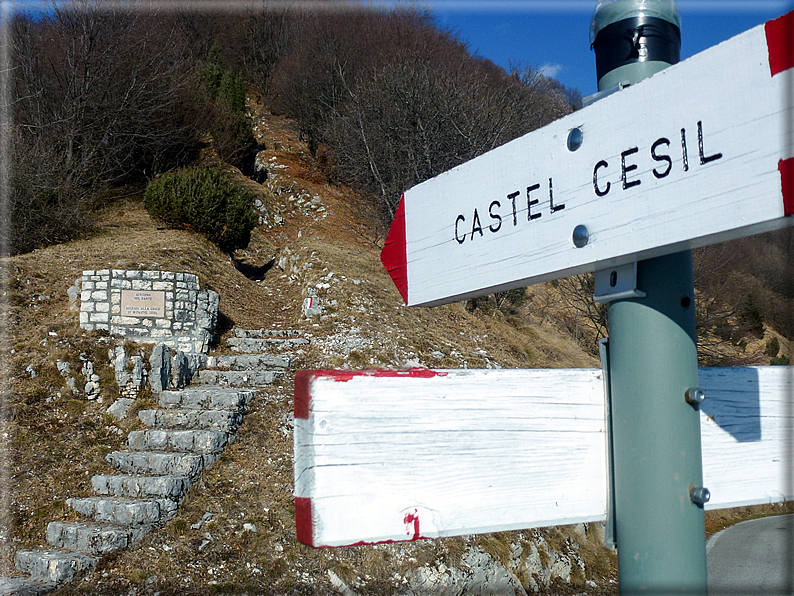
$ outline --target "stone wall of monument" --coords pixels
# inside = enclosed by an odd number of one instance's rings
[[[80,326],[87,330],[103,330],[138,342],[161,343],[186,353],[206,353],[217,320],[218,304],[218,294],[210,290],[200,290],[198,276],[193,274],[158,271],[104,269],[106,270],[86,270],[76,284],[80,292]]]

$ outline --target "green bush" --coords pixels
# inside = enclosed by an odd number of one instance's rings
[[[219,84],[217,95],[220,100],[224,101],[233,112],[241,114],[245,112],[245,105],[246,89],[245,82],[239,74],[231,70],[227,70],[223,74]]]
[[[245,156],[249,149],[257,143],[253,134],[251,119],[246,116],[246,84],[239,72],[229,69],[224,69],[222,65],[222,53],[217,43],[209,51],[201,76],[201,82],[209,107],[209,119],[208,130],[212,138],[212,144],[217,154],[223,161],[242,169]]]
[[[248,192],[229,181],[222,172],[214,169],[189,168],[167,173],[155,179],[148,185],[144,197],[144,206],[153,217],[174,228],[187,228],[202,234],[225,251],[230,252],[248,245],[251,231],[257,221],[252,208],[253,198]]]
[[[208,95],[212,98],[217,96],[224,70],[221,65],[221,51],[216,43],[210,49],[206,59],[206,63],[201,73],[201,83]]]

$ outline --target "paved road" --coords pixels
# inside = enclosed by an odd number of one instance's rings
[[[737,524],[712,536],[707,543],[708,585],[709,596],[749,596],[753,595],[776,596],[794,596],[794,513],[748,521]]]

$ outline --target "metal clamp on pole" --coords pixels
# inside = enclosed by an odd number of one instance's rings
[[[647,294],[637,288],[637,262],[627,264],[607,269],[596,270],[594,281],[594,300],[599,303],[606,304],[614,300],[630,298],[643,298]]]
[[[611,397],[609,355],[609,338],[602,338],[599,342],[599,352],[603,375],[605,399],[605,407],[607,459],[607,505],[604,540],[606,546],[614,549],[617,545],[617,539],[614,496],[614,454],[612,438]]]
[[[679,61],[681,41],[680,26],[680,14],[675,0],[599,0],[592,19],[590,35],[591,48],[595,51],[599,91],[604,91],[625,81],[634,84]]]

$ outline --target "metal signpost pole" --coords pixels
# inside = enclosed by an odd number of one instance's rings
[[[637,262],[637,289],[646,296],[609,302],[608,365],[609,369],[615,543],[618,548],[620,594],[705,594],[707,583],[703,503],[708,499],[708,491],[702,487],[701,441],[698,404],[704,395],[697,388],[698,381],[693,280],[691,252],[687,251]],[[600,93],[637,82],[679,60],[680,42],[679,15],[675,0],[601,0],[595,11],[591,36],[597,62]]]

